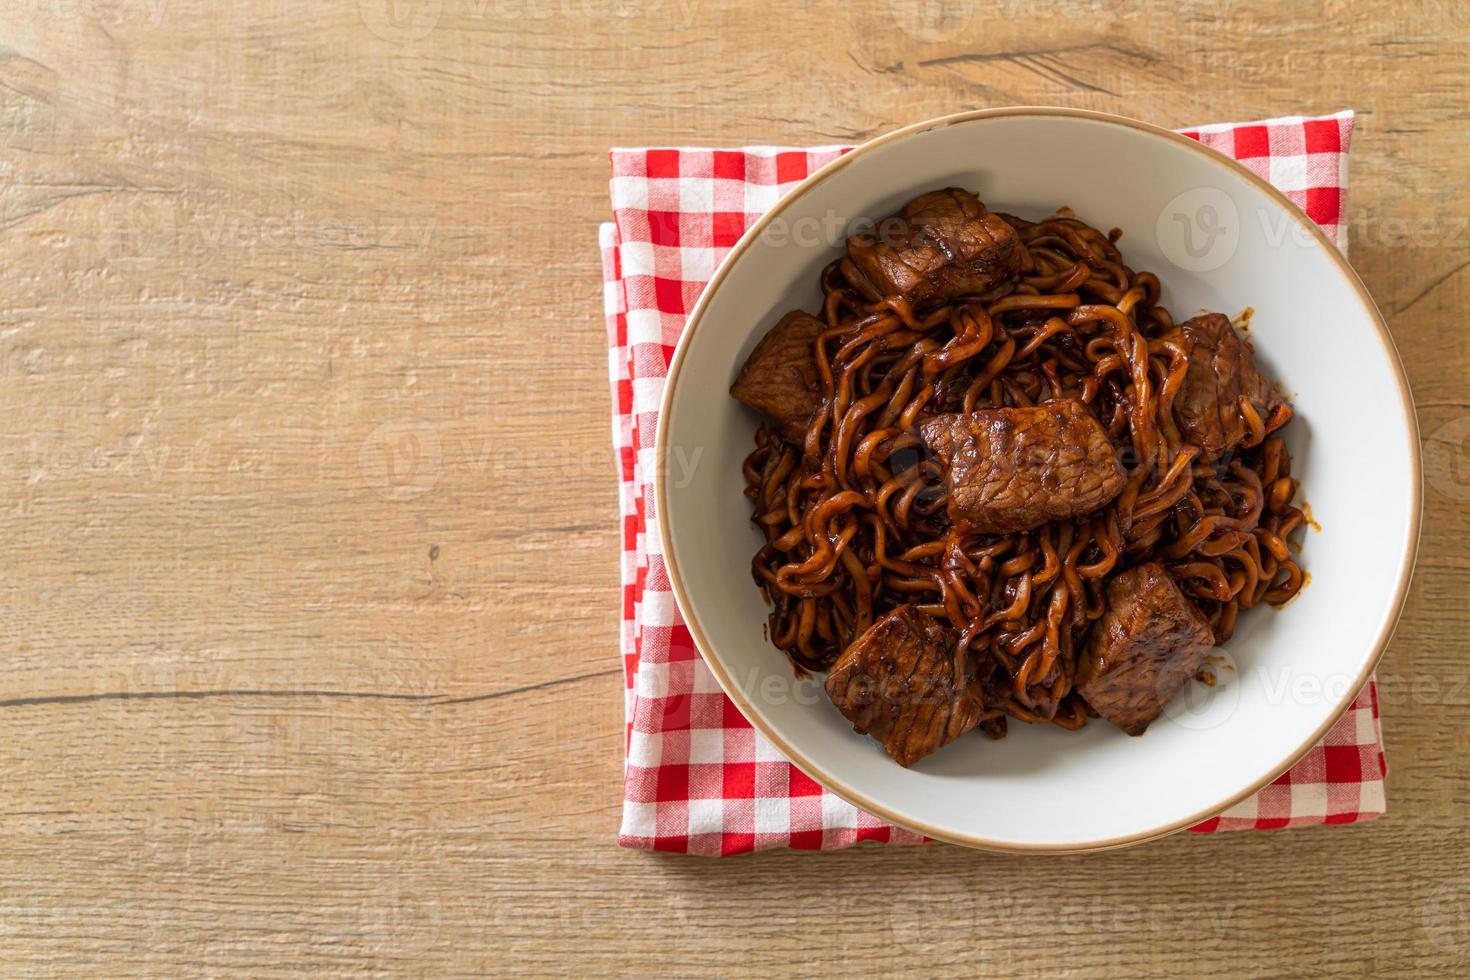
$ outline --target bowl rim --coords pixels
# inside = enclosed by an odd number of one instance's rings
[[[1363,669],[1319,727],[1255,782],[1199,813],[1136,833],[1086,843],[1030,844],[994,840],[935,827],[897,815],[845,785],[819,767],[772,728],[731,679],[705,633],[684,584],[673,546],[671,523],[659,517],[658,530],[666,571],[678,608],[703,659],[740,712],[799,769],[845,801],[888,822],[948,843],[1004,853],[1079,853],[1125,847],[1168,836],[1225,811],[1265,787],[1298,762],[1332,728],[1352,704],[1379,664],[1401,617],[1419,548],[1423,491],[1420,435],[1415,406],[1402,361],[1384,318],[1356,272],[1321,228],[1281,191],[1237,161],[1180,134],[1148,122],[1102,111],[1039,105],[1022,105],[965,111],[921,121],[872,138],[808,175],[747,229],[714,272],[689,315],[668,367],[655,439],[655,506],[659,516],[668,513],[667,424],[684,361],[710,302],[731,269],[771,223],[813,187],[880,146],[935,129],[1000,117],[1065,117],[1130,128],[1184,146],[1247,181],[1280,206],[1285,214],[1326,249],[1377,331],[1399,390],[1399,404],[1409,436],[1412,493],[1407,544],[1402,557],[1394,597]]]

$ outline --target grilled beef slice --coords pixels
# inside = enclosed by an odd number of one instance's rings
[[[1108,503],[1121,492],[1127,480],[1104,429],[1078,401],[1066,399],[1031,407],[984,409],[967,414],[938,415],[921,426],[921,435],[927,446],[948,464],[949,513],[953,520],[966,522],[983,534],[1026,530],[1050,521],[1089,513]]]
[[[799,443],[820,404],[821,385],[814,354],[814,344],[826,325],[816,318],[798,310],[786,314],[763,338],[746,361],[730,391],[735,398],[770,418],[787,438]]]
[[[1169,336],[1184,348],[1190,359],[1184,381],[1173,402],[1173,411],[1183,439],[1200,447],[1206,459],[1217,459],[1244,440],[1248,432],[1240,407],[1241,396],[1247,397],[1264,423],[1283,403],[1270,381],[1255,365],[1253,349],[1249,341],[1239,336],[1225,316],[1218,313],[1207,313],[1184,322]]]
[[[978,694],[965,683],[957,683],[954,673],[954,650],[957,634],[911,605],[902,605],[875,622],[844,651],[827,675],[826,690],[834,703],[859,734],[868,734],[881,743],[893,759],[906,768],[976,726],[982,706]]]
[[[1077,689],[1098,714],[1131,735],[1140,735],[1198,670],[1213,646],[1213,633],[1202,615],[1158,563],[1146,563],[1117,574],[1107,583],[1107,611],[1093,626],[1078,666]]]
[[[899,213],[882,220],[875,229],[848,238],[848,255],[867,281],[854,283],[874,300],[886,296],[901,296],[916,308],[936,304],[957,296],[982,294],[1018,275],[1021,257],[1017,233],[1005,220],[987,210],[976,196],[962,189],[948,188],[923,194],[908,203]]]

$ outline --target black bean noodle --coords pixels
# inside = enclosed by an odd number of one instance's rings
[[[1022,246],[1021,277],[989,294],[916,312],[899,296],[868,301],[848,258],[836,260],[822,273],[824,331],[814,345],[823,405],[797,446],[764,424],[744,465],[748,496],[766,541],[752,561],[755,578],[772,604],[768,636],[800,670],[826,670],[853,639],[882,614],[907,602],[958,630],[957,667],[967,658],[984,694],[983,731],[1000,738],[1008,718],[1078,729],[1090,712],[1074,688],[1078,654],[1090,624],[1105,612],[1105,583],[1112,570],[1146,560],[1160,561],[1207,616],[1217,644],[1229,639],[1241,610],[1288,602],[1305,582],[1287,538],[1307,519],[1298,505],[1289,454],[1277,432],[1290,418],[1289,407],[1264,420],[1244,397],[1240,408],[1249,432],[1243,445],[1222,460],[1204,462],[1197,447],[1182,441],[1170,408],[1188,367],[1186,352],[1168,338],[1175,321],[1160,303],[1160,281],[1123,263],[1116,240],[1064,212],[1035,223],[1004,214]],[[1117,499],[1090,515],[1005,535],[976,534],[949,521],[939,463],[923,450],[915,426],[938,413],[1035,404],[1058,397],[1079,399],[1108,432],[1129,477]]]

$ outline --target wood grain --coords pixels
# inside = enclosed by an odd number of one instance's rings
[[[8,974],[575,973],[965,972],[1175,976],[1463,973],[1469,966],[1470,699],[1464,638],[1470,631],[1470,236],[1468,8],[1454,4],[1345,3],[993,4],[982,9],[952,0],[719,4],[706,0],[355,0],[307,5],[160,0],[0,0],[0,530],[0,586],[8,637],[0,663],[0,972]],[[703,861],[618,851],[613,842],[620,800],[621,694],[615,654],[617,547],[595,224],[606,216],[607,147],[618,144],[844,143],[962,107],[1040,102],[1108,109],[1169,125],[1357,108],[1350,211],[1353,260],[1389,318],[1419,401],[1428,479],[1422,556],[1404,620],[1383,667],[1390,814],[1364,827],[1169,839],[1122,853],[1028,861],[939,846]]]

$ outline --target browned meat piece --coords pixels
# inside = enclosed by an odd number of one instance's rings
[[[948,464],[950,518],[983,533],[1001,533],[1031,529],[1049,521],[1085,514],[1104,506],[1121,492],[1127,480],[1103,427],[1075,400],[1065,399],[1033,407],[984,409],[968,414],[939,415],[921,425],[922,440]]]
[[[982,705],[976,693],[954,682],[955,633],[910,605],[903,605],[875,622],[845,650],[826,676],[826,690],[836,706],[860,734],[868,734],[880,742],[894,760],[905,768],[976,726]]]
[[[730,391],[734,397],[772,419],[787,438],[800,442],[809,423],[820,405],[821,384],[814,356],[814,344],[825,326],[822,321],[799,310],[788,313],[766,334],[746,361]]]
[[[848,238],[848,255],[872,287],[868,298],[899,295],[917,307],[963,295],[982,294],[1018,275],[1021,258],[1016,232],[1005,220],[987,211],[977,196],[955,187],[920,195],[904,207],[902,211],[881,221],[873,231]]]
[[[1141,735],[1199,668],[1214,645],[1210,625],[1158,563],[1146,563],[1116,575],[1107,583],[1107,611],[1093,627],[1078,668],[1077,689],[1095,711],[1130,735]]]
[[[1208,313],[1185,321],[1171,336],[1189,353],[1190,361],[1184,381],[1173,403],[1173,411],[1184,440],[1200,447],[1208,459],[1217,458],[1242,441],[1249,433],[1238,403],[1242,394],[1249,399],[1264,423],[1284,404],[1270,382],[1256,367],[1251,344],[1235,332],[1228,318],[1218,313]]]

